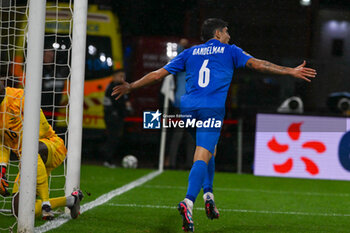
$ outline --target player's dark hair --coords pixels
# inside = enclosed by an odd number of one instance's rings
[[[112,71],[111,75],[117,74],[121,72],[124,72],[125,74],[125,70],[123,69],[116,69]]]
[[[207,41],[212,38],[214,37],[216,29],[217,30],[221,30],[229,25],[229,24],[221,19],[215,18],[208,18],[210,19],[206,19],[202,25],[201,34],[201,38],[203,41]]]

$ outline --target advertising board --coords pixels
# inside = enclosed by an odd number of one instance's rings
[[[258,114],[257,118],[255,147],[254,174],[262,176],[273,176],[324,179],[350,180],[350,118],[340,117],[307,116],[297,115],[264,114]]]

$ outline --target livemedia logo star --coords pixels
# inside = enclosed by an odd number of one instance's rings
[[[143,128],[146,129],[160,129],[161,127],[161,123],[160,116],[163,114],[161,114],[158,109],[156,112],[152,111],[149,111],[143,112]]]

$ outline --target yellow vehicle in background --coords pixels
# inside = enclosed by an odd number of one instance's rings
[[[88,9],[87,24],[86,57],[84,92],[84,100],[83,127],[91,129],[104,129],[105,127],[103,116],[103,101],[105,90],[111,79],[111,70],[123,67],[121,36],[118,17],[109,9],[101,9],[96,5],[89,5]],[[55,70],[54,74],[55,78],[45,79],[45,74],[43,76],[43,93],[47,92],[49,94],[42,96],[42,105],[45,115],[55,117],[56,121],[55,126],[62,127],[66,127],[66,107],[48,108],[44,106],[53,105],[67,106],[68,102],[67,87],[70,74],[69,69],[70,64],[71,48],[70,50],[72,35],[70,35],[72,28],[72,13],[69,8],[69,4],[59,4],[57,8],[53,3],[47,2],[45,33],[45,51],[55,49]],[[23,67],[19,65],[13,69],[16,77],[22,77]],[[15,64],[21,64],[23,61],[23,55],[16,55]],[[50,90],[55,93],[50,95]],[[43,57],[45,62],[45,52]],[[45,73],[45,63],[44,65],[44,73]]]
[[[84,101],[83,124],[83,128],[101,129],[105,128],[105,125],[103,117],[103,101],[105,90],[111,79],[110,75],[112,70],[124,67],[123,66],[122,51],[121,36],[118,17],[110,10],[100,10],[97,5],[90,5],[88,9],[87,24],[86,56],[84,94]],[[64,105],[67,100],[67,96],[62,96],[61,103]]]

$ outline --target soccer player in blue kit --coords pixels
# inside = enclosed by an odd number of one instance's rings
[[[206,128],[202,127],[195,128],[196,147],[193,160],[193,165],[190,172],[188,180],[188,189],[184,200],[178,204],[178,209],[183,220],[183,225],[182,227],[184,231],[194,231],[194,226],[192,217],[193,205],[201,189],[203,188],[205,208],[208,219],[215,219],[219,217],[219,213],[215,205],[213,191],[213,183],[215,168],[215,164],[216,146],[220,135],[220,131],[225,112],[225,103],[228,91],[232,78],[235,69],[246,67],[250,69],[265,73],[280,75],[287,75],[308,81],[316,76],[316,70],[305,67],[305,61],[300,65],[294,68],[280,66],[264,60],[256,59],[235,45],[229,45],[230,36],[228,32],[228,25],[225,21],[215,18],[209,18],[203,23],[201,33],[202,38],[205,43],[190,48],[184,51],[163,67],[146,75],[140,79],[130,84],[126,82],[114,88],[112,95],[119,99],[122,95],[127,94],[137,89],[160,81],[169,74],[175,74],[182,71],[186,71],[186,92],[181,99],[181,113],[193,119],[204,121],[211,120],[219,121],[219,127]]]

